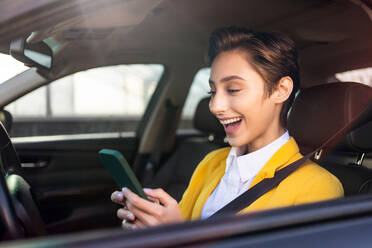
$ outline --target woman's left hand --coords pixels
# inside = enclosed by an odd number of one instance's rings
[[[134,215],[137,221],[133,222],[136,227],[151,226],[155,226],[160,224],[180,222],[184,221],[179,207],[177,201],[168,194],[162,189],[144,189],[145,194],[153,201],[146,200],[140,197],[127,188],[123,188],[124,199],[126,199],[125,204],[128,210],[124,212],[128,211]]]

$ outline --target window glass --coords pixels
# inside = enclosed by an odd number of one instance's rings
[[[12,115],[14,117],[39,117],[46,116],[47,112],[46,105],[47,98],[46,100],[46,87],[42,87],[35,90],[29,93],[25,96],[20,98],[13,103],[9,104],[10,105],[5,106],[5,109],[9,111]]]
[[[182,115],[182,119],[181,123],[180,128],[184,129],[188,129],[192,128],[192,119],[194,115],[197,106],[200,100],[204,98],[209,96],[208,93],[210,89],[208,82],[210,75],[210,67],[206,68],[201,68],[196,74],[194,78],[189,92],[183,109]]]
[[[199,70],[195,76],[193,81],[184,106],[182,114],[183,118],[192,118],[196,109],[197,105],[202,98],[209,96],[208,93],[210,89],[208,82],[210,75],[210,68],[204,68]]]
[[[372,68],[365,68],[363,69],[353,70],[335,74],[335,77],[339,80],[345,82],[349,81],[362,83],[368,85],[372,87]]]
[[[18,61],[9,55],[3,54],[0,53],[0,68],[5,68],[7,69],[2,69],[0,75],[0,84],[11,78],[20,73],[30,68],[25,66],[24,65],[23,63]]]
[[[149,100],[163,72],[163,66],[159,65],[121,65],[101,68],[98,68],[76,73],[72,75],[56,81],[50,86],[51,104],[51,116],[120,116],[124,115],[129,116],[142,116]]]
[[[5,108],[13,115],[16,129],[17,120],[20,123],[32,122],[30,126],[37,125],[34,123],[39,122],[41,126],[43,122],[48,122],[50,127],[54,124],[58,130],[50,130],[50,132],[41,132],[20,135],[12,131],[14,136],[75,133],[96,132],[129,131],[134,131],[137,125],[132,122],[138,122],[144,111],[163,73],[164,67],[161,65],[151,64],[149,65],[125,65],[111,66],[92,69],[76,73],[57,80],[30,93],[10,104]],[[108,128],[102,127],[98,130],[99,125],[94,126],[95,120],[100,120],[102,123],[102,119],[113,122],[118,121],[123,123],[110,124]],[[62,127],[67,126],[66,122],[74,122],[76,130],[68,130],[64,132]],[[88,125],[90,121],[90,126],[87,130],[80,129],[82,123]],[[124,122],[131,122],[130,128]]]

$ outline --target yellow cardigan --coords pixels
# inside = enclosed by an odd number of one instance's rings
[[[306,203],[325,200],[340,197],[344,194],[342,185],[336,177],[312,161],[308,160],[294,172],[285,179],[277,186],[262,196],[250,205],[243,209],[240,213],[250,212],[249,211],[296,205]],[[199,164],[194,172],[189,184],[179,204],[183,217],[187,220],[199,219],[204,205],[209,196],[219,183],[225,172],[226,160],[231,148],[222,148],[208,154]],[[270,159],[260,171],[254,179],[250,187],[252,187],[264,179],[273,177],[275,172],[280,169],[303,157],[299,152],[298,146],[292,136],[289,141],[282,146]]]

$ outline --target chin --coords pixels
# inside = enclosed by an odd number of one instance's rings
[[[233,147],[238,147],[246,145],[246,143],[238,138],[235,138],[227,137],[227,140],[230,146]]]

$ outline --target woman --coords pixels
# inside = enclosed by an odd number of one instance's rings
[[[293,41],[281,34],[254,32],[244,28],[230,27],[218,29],[212,34],[210,40],[209,57],[211,64],[211,74],[209,82],[211,95],[210,110],[225,128],[226,136],[231,148],[223,148],[209,153],[198,165],[179,205],[174,199],[161,189],[144,189],[152,201],[143,200],[128,189],[111,194],[112,200],[126,207],[118,209],[117,216],[123,220],[123,226],[134,228],[208,217],[247,190],[266,178],[273,177],[276,171],[288,165],[302,157],[294,139],[290,137],[286,128],[286,117],[299,85],[299,72],[296,52]],[[313,162],[307,161],[277,186],[245,208],[240,212],[294,205],[335,198],[343,196],[343,188],[337,178]]]

